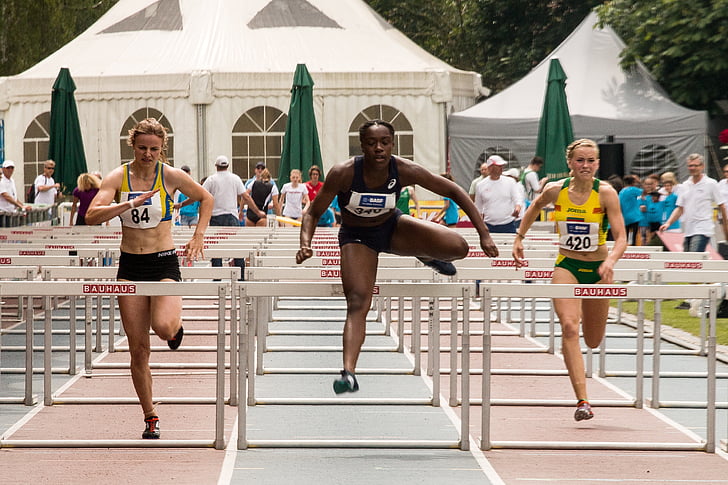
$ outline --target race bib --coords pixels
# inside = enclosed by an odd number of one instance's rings
[[[144,229],[157,227],[162,219],[162,207],[160,193],[156,192],[153,197],[147,200],[141,205],[123,212],[120,216],[123,226],[127,227]],[[124,203],[137,197],[144,192],[122,192],[120,203]]]
[[[364,193],[352,192],[351,197],[346,209],[357,216],[364,217],[375,217],[386,212],[390,211],[395,208],[396,204],[395,194],[391,193],[387,194],[375,193]]]
[[[596,251],[598,247],[599,235],[599,224],[573,221],[559,221],[558,225],[560,237],[559,242],[561,248],[573,251],[586,252]]]

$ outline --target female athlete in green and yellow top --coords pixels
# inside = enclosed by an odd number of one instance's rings
[[[599,166],[599,147],[593,140],[581,139],[573,142],[567,147],[566,158],[572,177],[549,183],[529,207],[524,216],[513,243],[512,253],[518,267],[524,265],[523,240],[527,231],[543,208],[554,203],[554,218],[559,236],[559,252],[551,283],[562,284],[590,284],[594,283],[611,284],[613,280],[613,268],[627,247],[625,230],[617,193],[611,185],[594,178]],[[587,396],[584,364],[579,341],[579,329],[581,321],[585,343],[592,348],[598,347],[605,333],[609,304],[609,299],[572,299],[562,298],[552,301],[562,327],[562,353],[577,400],[577,409],[574,416],[577,421],[593,418],[593,414]],[[606,232],[610,227],[615,240],[611,253],[606,246]]]

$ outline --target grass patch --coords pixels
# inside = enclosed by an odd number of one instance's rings
[[[664,300],[661,302],[662,318],[662,323],[669,326],[680,329],[699,337],[700,335],[700,318],[690,316],[689,311],[675,308],[680,302],[676,300]],[[718,318],[716,321],[716,340],[719,345],[728,345],[728,318]],[[645,301],[644,308],[645,319],[649,320],[653,320],[654,316],[654,301]],[[622,307],[623,312],[637,315],[637,302],[623,302]],[[612,300],[612,306],[617,307],[616,302]]]

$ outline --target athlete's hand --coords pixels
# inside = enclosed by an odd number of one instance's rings
[[[143,193],[134,198],[129,200],[130,208],[134,208],[139,207],[147,200],[151,199],[155,194],[159,192],[160,189],[156,189],[151,191]]]
[[[486,255],[492,258],[499,256],[499,251],[496,245],[489,234],[486,234],[480,237],[480,243],[481,247]]]
[[[521,239],[517,237],[514,240],[512,248],[512,255],[515,262],[516,269],[519,269],[525,265],[525,261],[523,244]]]
[[[613,264],[610,260],[606,260],[601,263],[597,271],[601,279],[601,283],[608,284],[613,284],[614,273],[613,268]]]
[[[313,256],[313,250],[309,247],[301,247],[297,253],[296,254],[296,260],[297,264],[299,264]]]
[[[200,258],[204,258],[204,254],[203,250],[204,246],[203,234],[194,234],[185,246],[185,256],[187,260],[191,261],[195,261]]]

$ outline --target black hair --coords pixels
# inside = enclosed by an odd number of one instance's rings
[[[369,128],[373,126],[380,125],[385,126],[389,131],[392,136],[394,136],[395,132],[393,125],[390,123],[379,119],[375,119],[363,123],[359,129],[359,135],[360,141],[363,141],[366,132]]]

